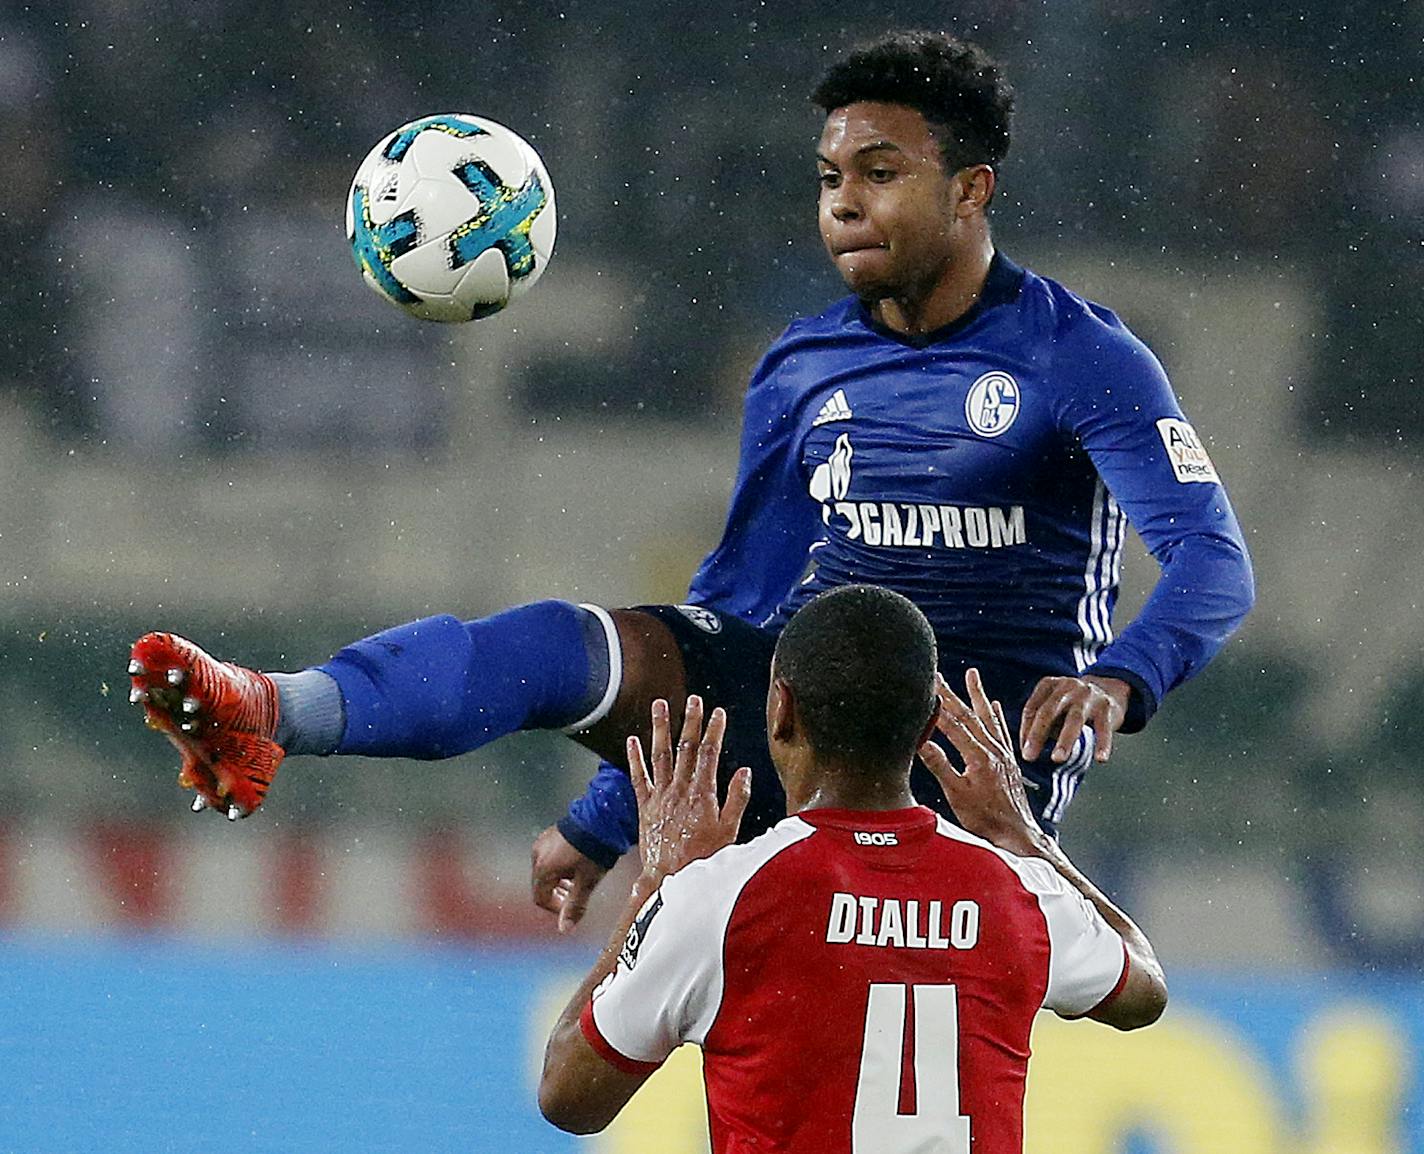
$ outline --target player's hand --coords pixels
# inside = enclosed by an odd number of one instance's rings
[[[920,757],[939,782],[954,812],[964,828],[1000,847],[1020,854],[1030,852],[1046,837],[1033,814],[1023,786],[1020,768],[1014,756],[1008,727],[1000,702],[988,700],[977,669],[969,669],[965,680],[971,704],[966,704],[950,688],[941,675],[937,675],[938,714],[935,725],[957,750],[965,766],[962,774],[953,767],[945,751],[931,741],[920,748]]]
[[[582,853],[567,841],[556,826],[552,825],[537,835],[532,847],[531,881],[533,898],[536,905],[557,915],[558,932],[565,933],[572,929],[583,917],[591,894],[608,871]]]
[[[639,810],[639,844],[645,876],[660,880],[688,863],[711,854],[734,841],[751,792],[751,769],[740,767],[729,783],[726,802],[719,806],[717,794],[717,770],[727,718],[721,707],[713,710],[704,735],[702,731],[703,703],[695,694],[687,699],[681,736],[673,751],[668,702],[659,698],[652,705],[652,753],[650,774],[639,738],[627,738],[628,763]]]
[[[1020,729],[1020,746],[1025,761],[1037,760],[1049,740],[1057,733],[1051,756],[1054,762],[1065,763],[1084,728],[1090,728],[1094,732],[1096,762],[1106,762],[1111,755],[1113,734],[1123,725],[1131,690],[1127,683],[1116,678],[1087,676],[1083,677],[1049,676],[1039,681],[1023,710]]]

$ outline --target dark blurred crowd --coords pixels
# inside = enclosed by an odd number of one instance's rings
[[[818,122],[805,97],[822,66],[844,47],[888,27],[922,25],[947,11],[894,3],[857,17],[820,4],[641,5],[428,3],[413,7],[377,3],[63,0],[0,9],[0,382],[54,438],[84,438],[123,450],[299,450],[322,444],[416,448],[438,444],[448,402],[445,345],[457,335],[410,322],[361,288],[340,232],[347,181],[363,153],[396,124],[431,111],[472,111],[505,121],[536,143],[553,173],[561,213],[557,265],[603,277],[634,337],[618,349],[555,341],[519,367],[519,401],[541,411],[670,414],[732,405],[739,382],[713,379],[732,361],[722,346],[759,344],[796,312],[815,309],[835,294],[814,234],[812,149]],[[1424,5],[1187,3],[1183,0],[974,0],[954,7],[948,29],[981,41],[1004,61],[1019,92],[1017,134],[996,205],[999,242],[1021,261],[1086,249],[1228,273],[1239,266],[1306,280],[1319,304],[1301,418],[1310,437],[1411,443],[1424,417],[1418,389],[1424,148],[1420,90]]]

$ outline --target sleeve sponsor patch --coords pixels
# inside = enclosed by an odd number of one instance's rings
[[[1194,429],[1188,422],[1173,418],[1162,418],[1155,423],[1165,448],[1176,479],[1179,483],[1201,482],[1220,483],[1220,479],[1208,455]]]
[[[660,889],[640,912],[629,931],[619,956],[622,963],[629,970],[634,969],[637,963],[638,955],[651,923],[663,906],[663,897]]]

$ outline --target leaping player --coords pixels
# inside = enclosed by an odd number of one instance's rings
[[[688,693],[726,706],[725,764],[751,766],[753,789],[741,836],[760,833],[785,815],[785,800],[769,759],[762,715],[772,648],[786,620],[817,593],[848,583],[875,583],[908,596],[933,624],[945,679],[957,685],[973,665],[1003,698],[1018,739],[1034,817],[1052,833],[1091,764],[1109,759],[1116,733],[1141,730],[1169,691],[1204,668],[1254,601],[1251,562],[1224,487],[1151,351],[1112,313],[995,251],[988,215],[1009,141],[1013,96],[997,65],[976,46],[937,33],[890,34],[835,63],[813,93],[826,118],[817,151],[820,235],[851,295],[817,316],[793,323],[768,349],[747,390],[739,466],[724,535],[694,576],[686,605],[610,609],[546,600],[468,622],[449,614],[410,622],[354,643],[314,668],[270,675],[219,662],[168,633],[147,634],[132,647],[132,697],[179,748],[195,804],[238,818],[258,809],[281,759],[296,754],[437,758],[459,755],[521,728],[563,729],[607,760],[584,796],[534,843],[534,896],[566,926],[577,920],[597,879],[636,838],[636,803],[627,773],[624,736],[647,731],[651,701],[669,700],[676,724]],[[1162,569],[1154,591],[1134,621],[1115,637],[1111,621],[1127,524],[1133,525]],[[921,768],[913,786],[924,803],[947,810],[940,787]]]

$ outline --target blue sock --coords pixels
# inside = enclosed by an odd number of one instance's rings
[[[274,672],[269,675],[277,687],[279,703],[278,720],[274,739],[289,756],[300,754],[329,755],[337,749],[345,729],[345,713],[339,686],[329,675],[318,669],[308,669],[295,673]]]
[[[621,676],[621,657],[612,623],[604,611],[549,599],[465,623],[445,614],[389,629],[345,648],[319,669],[337,681],[345,707],[345,730],[335,753],[430,759],[459,755],[519,729],[587,727],[608,711]]]

